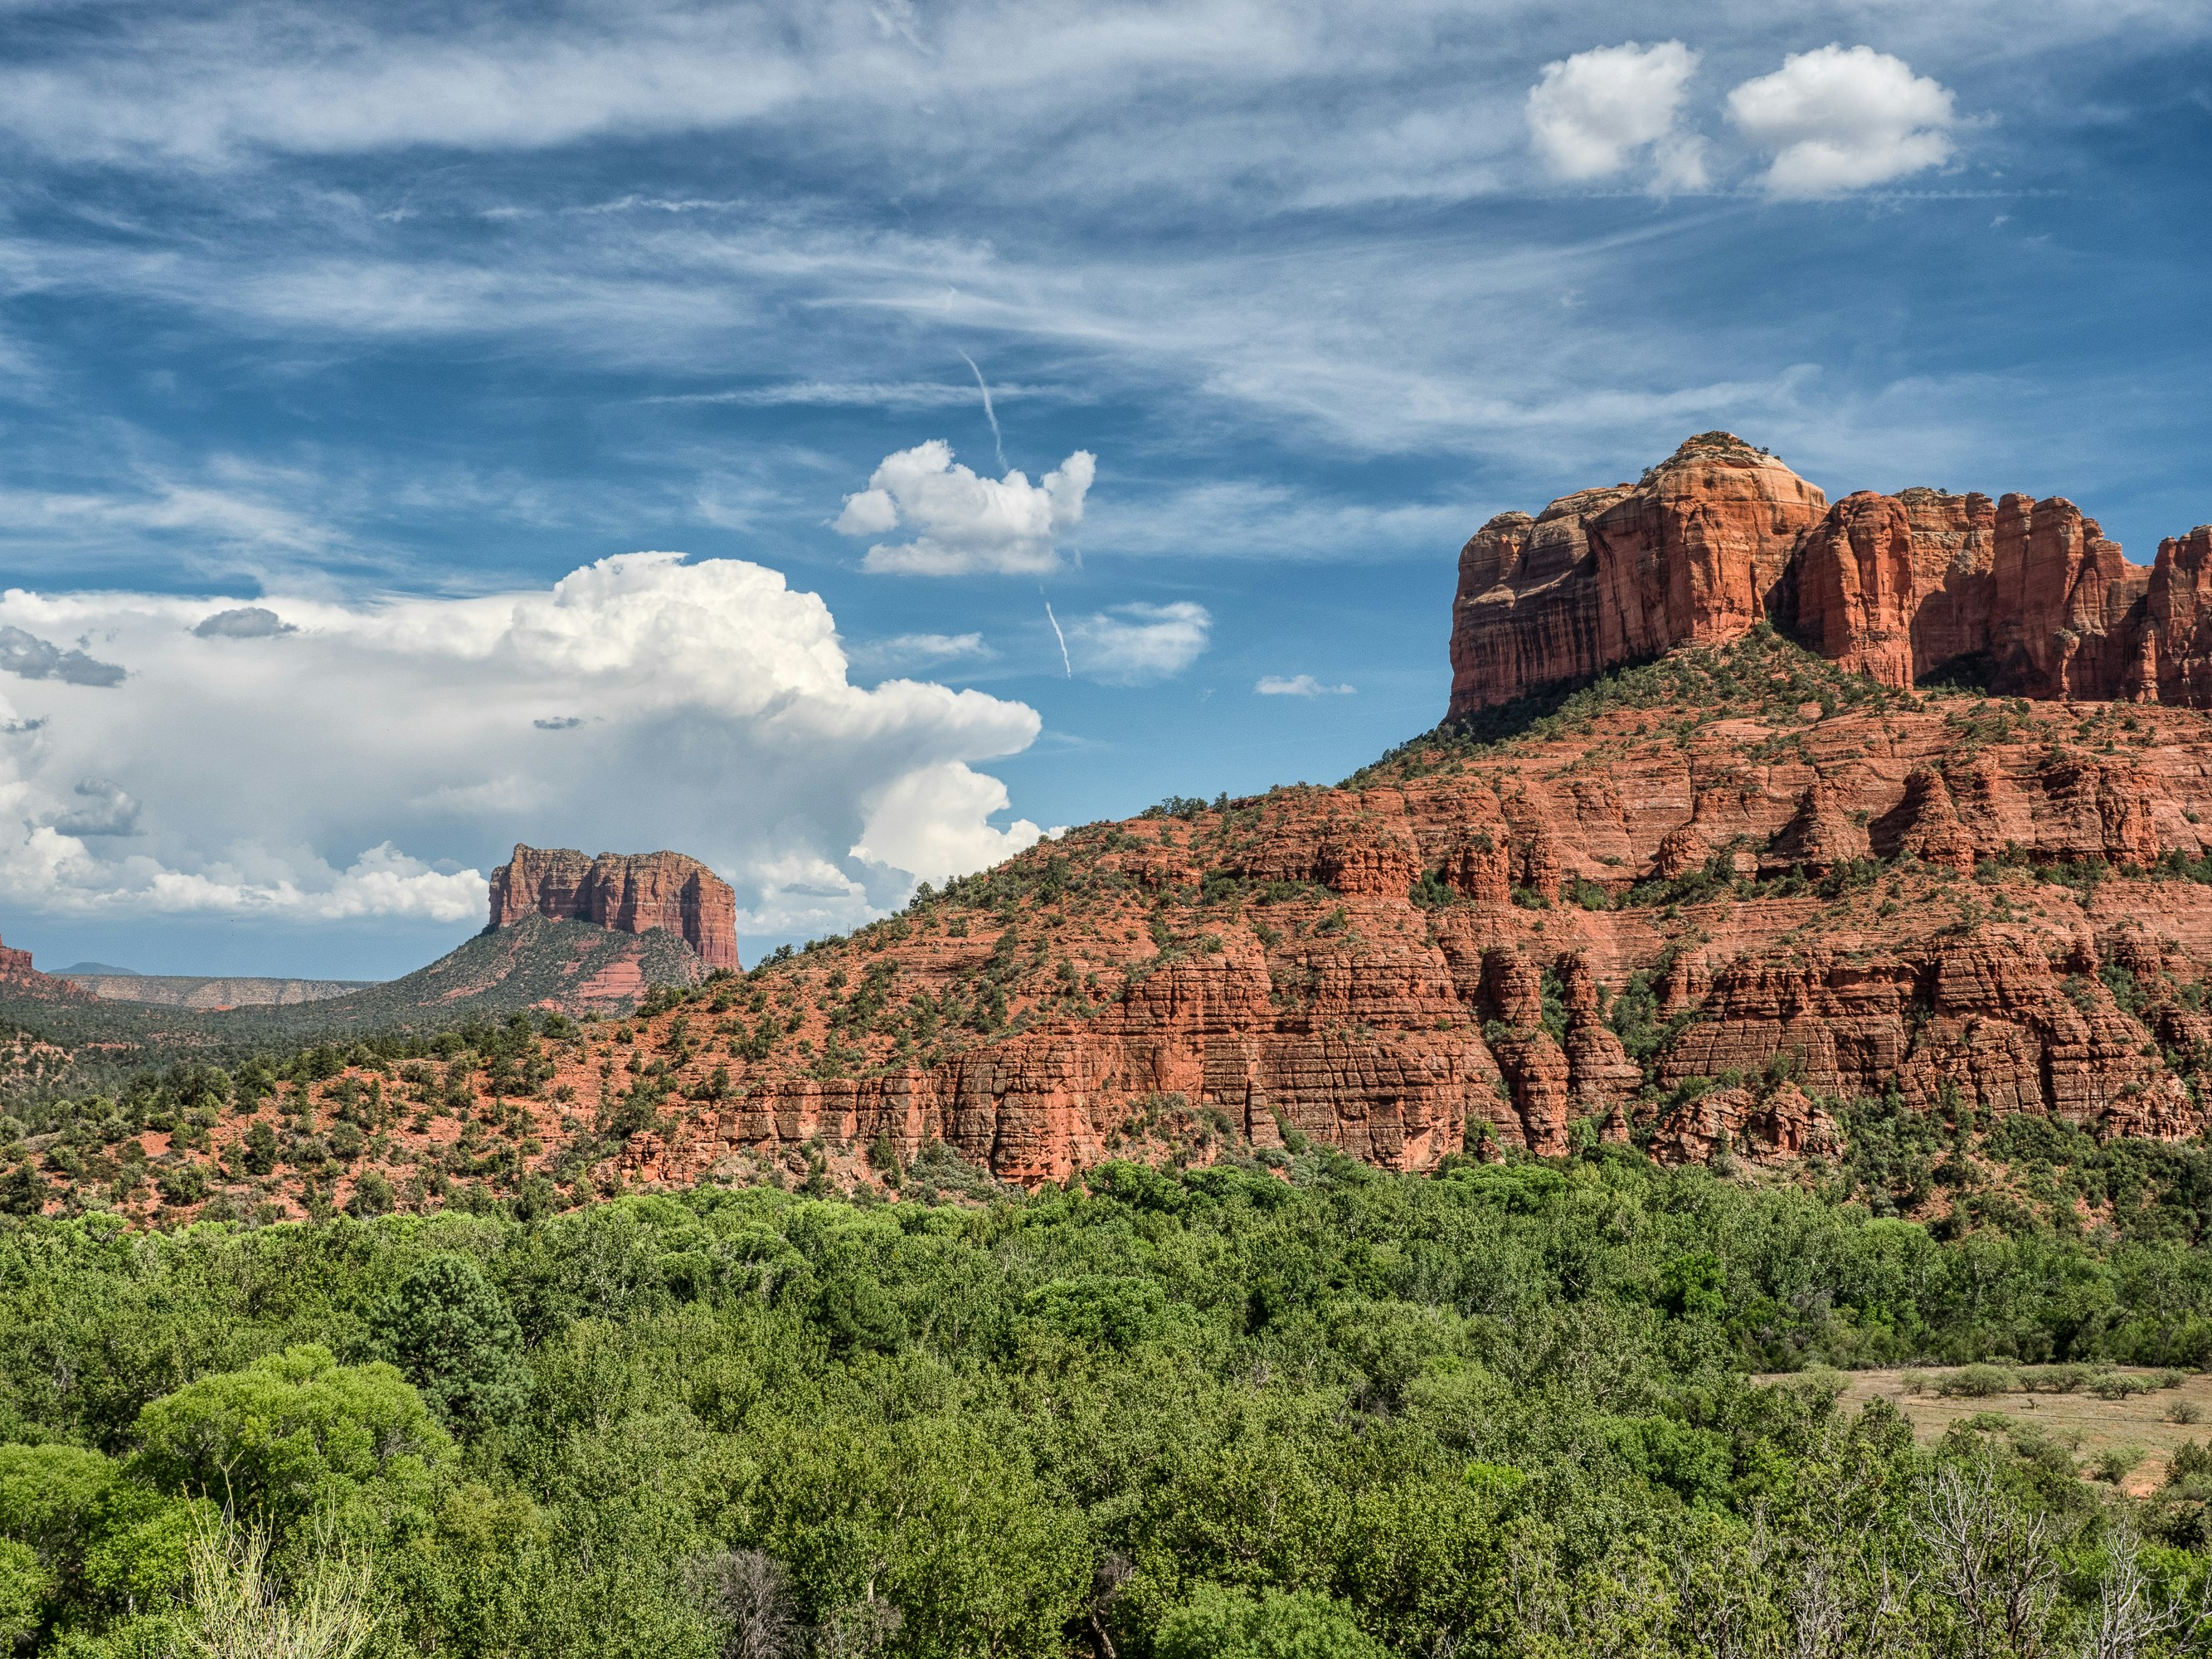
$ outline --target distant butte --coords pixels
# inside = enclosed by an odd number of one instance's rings
[[[1898,689],[1942,675],[2026,698],[2212,707],[2212,528],[2163,541],[2153,566],[2134,565],[2071,501],[1907,488],[1893,496],[1861,490],[1833,504],[1778,459],[1723,431],[1692,436],[1636,483],[1583,489],[1555,500],[1540,514],[1504,513],[1483,526],[1462,549],[1453,617],[1449,718],[1459,719],[1683,646],[1725,644],[1766,622],[1839,666]]]
[[[627,855],[603,853],[592,858],[574,849],[540,849],[517,843],[509,862],[495,870],[490,881],[489,933],[507,927],[532,915],[588,922],[613,930],[640,935],[656,927],[685,940],[709,968],[738,971],[733,890],[699,860],[672,851]]]

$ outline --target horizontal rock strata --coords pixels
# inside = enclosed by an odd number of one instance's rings
[[[686,940],[710,968],[738,969],[734,891],[706,866],[695,859],[671,852],[625,855],[603,853],[592,859],[574,849],[538,849],[518,843],[509,861],[492,872],[489,932],[509,926],[526,915],[586,921],[623,933],[641,933],[657,927]]]

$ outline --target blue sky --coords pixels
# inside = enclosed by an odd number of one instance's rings
[[[933,876],[1163,796],[1334,780],[1440,715],[1455,549],[1490,514],[1634,474],[1694,430],[1729,427],[1831,491],[1917,483],[2073,496],[2137,558],[2212,513],[2207,471],[2212,15],[2199,3],[1533,5],[874,3],[785,6],[8,5],[0,14],[0,933],[53,966],[88,956],[153,970],[391,975],[426,960],[479,926],[481,878],[513,842],[694,851],[738,885],[745,949],[855,924]]]

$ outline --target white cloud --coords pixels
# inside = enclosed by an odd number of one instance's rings
[[[67,915],[245,913],[297,922],[401,916],[455,923],[483,912],[485,869],[514,842],[640,851],[670,846],[706,859],[739,888],[748,932],[848,927],[901,897],[910,878],[977,868],[1036,839],[1036,825],[990,826],[1006,792],[970,763],[1021,750],[1037,735],[1039,717],[1025,705],[906,678],[867,690],[851,684],[828,607],[751,562],[641,552],[600,561],[543,590],[351,605],[280,593],[262,605],[295,631],[198,635],[196,626],[237,601],[110,592],[0,594],[0,624],[39,641],[94,637],[127,676],[116,684],[60,675],[0,679],[0,899],[17,908]]]
[[[1310,697],[1326,695],[1354,695],[1356,688],[1348,684],[1324,684],[1310,673],[1301,673],[1293,677],[1264,676],[1255,683],[1255,691],[1262,696],[1286,696]]]
[[[874,667],[915,666],[951,662],[987,660],[995,654],[978,631],[955,635],[921,632],[903,634],[877,641],[848,644],[848,651],[854,664]]]
[[[130,480],[137,487],[108,493],[41,491],[17,489],[0,490],[0,511],[17,533],[31,530],[64,535],[98,537],[132,532],[178,534],[209,545],[313,554],[329,548],[334,538],[315,522],[266,499],[266,490],[288,481],[220,461],[212,470],[230,489],[213,483],[142,475]]]
[[[1527,97],[1526,113],[1532,148],[1553,178],[1577,181],[1613,177],[1647,153],[1653,162],[1652,187],[1658,189],[1694,189],[1705,184],[1699,139],[1676,128],[1678,112],[1699,55],[1675,40],[1647,46],[1633,42],[1586,51],[1547,64]]]
[[[995,481],[955,463],[950,445],[934,439],[887,457],[871,477],[868,489],[847,497],[834,527],[847,536],[884,537],[901,528],[913,532],[913,540],[871,545],[863,567],[872,572],[931,575],[1048,573],[1060,566],[1054,539],[1080,525],[1086,494],[1095,477],[1095,457],[1078,450],[1035,486],[1018,469]]]
[[[1003,831],[992,828],[987,819],[1008,807],[1009,795],[1002,781],[953,762],[908,772],[884,788],[872,803],[861,840],[852,849],[854,856],[935,882],[998,862],[1039,841],[1044,831],[1029,819],[1018,820]]]
[[[1212,619],[1206,607],[1188,601],[1160,605],[1131,603],[1071,622],[1065,630],[1073,656],[1087,677],[1115,683],[1133,684],[1170,678],[1188,666],[1208,645]]]
[[[1781,70],[1737,85],[1728,96],[1729,118],[1753,144],[1774,156],[1761,181],[1769,193],[1783,198],[1819,198],[1876,185],[1944,163],[1954,149],[1946,131],[1954,124],[1954,94],[1932,78],[1915,76],[1907,63],[1862,45],[1847,49],[1834,44],[1787,58]]]

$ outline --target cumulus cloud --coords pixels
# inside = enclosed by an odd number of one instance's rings
[[[1354,695],[1356,688],[1348,684],[1324,684],[1310,673],[1301,673],[1293,677],[1264,676],[1255,683],[1255,690],[1262,696],[1286,696],[1310,697],[1326,695]]]
[[[1751,143],[1773,155],[1761,181],[1770,194],[1784,198],[1819,198],[1879,185],[1948,161],[1954,148],[1946,131],[1956,122],[1953,94],[1931,77],[1916,76],[1905,62],[1862,45],[1847,49],[1834,44],[1786,58],[1783,69],[1736,86],[1727,97],[1729,118]]]
[[[0,670],[30,680],[55,679],[70,684],[94,687],[114,687],[125,680],[125,671],[119,665],[94,659],[80,648],[64,649],[15,626],[0,626]]]
[[[887,457],[871,477],[868,488],[847,497],[834,528],[854,537],[885,537],[904,529],[912,539],[896,543],[879,541],[870,546],[863,567],[872,572],[932,576],[990,573],[1038,575],[1060,566],[1055,540],[1081,524],[1085,495],[1095,477],[1095,456],[1078,450],[1036,485],[1018,469],[993,480],[955,462],[950,444],[933,440]]]
[[[241,606],[215,613],[198,623],[191,631],[197,638],[250,639],[272,637],[298,631],[295,625],[283,622],[275,612],[261,606]]]
[[[1114,683],[1135,684],[1172,677],[1189,665],[1208,646],[1212,618],[1206,607],[1190,601],[1159,605],[1133,603],[1115,607],[1070,623],[1065,631],[1073,658],[1088,677]]]
[[[1680,107],[1699,55],[1676,40],[1645,46],[1635,42],[1586,51],[1547,64],[1527,97],[1525,112],[1533,149],[1551,177],[1578,182],[1613,177],[1648,156],[1651,166],[1650,185],[1655,189],[1694,189],[1705,184],[1701,140],[1676,125]]]
[[[854,686],[827,605],[751,562],[643,552],[603,560],[542,589],[459,599],[410,598],[357,605],[285,594],[269,601],[297,629],[281,651],[211,649],[194,631],[212,609],[205,601],[118,592],[0,594],[0,640],[112,639],[132,673],[90,696],[50,664],[0,698],[0,902],[58,915],[247,914],[297,921],[403,917],[455,923],[483,914],[485,870],[516,839],[596,850],[674,847],[706,859],[739,888],[747,931],[804,933],[851,926],[902,898],[916,878],[939,879],[1018,851],[1042,833],[1025,820],[996,827],[1007,794],[973,764],[1023,750],[1041,724],[1026,705],[912,679]]]
[[[1024,818],[1000,831],[987,820],[1009,806],[1009,794],[1000,781],[953,763],[908,772],[884,788],[872,802],[861,841],[853,848],[856,856],[933,881],[994,864],[1039,840],[1044,832]]]

